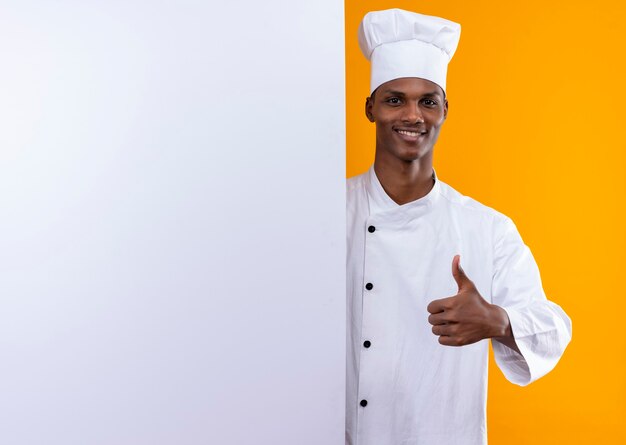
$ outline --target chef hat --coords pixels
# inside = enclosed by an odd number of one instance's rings
[[[360,24],[358,38],[361,50],[367,59],[371,61],[371,72],[370,93],[383,83],[394,79],[406,77],[417,77],[429,80],[439,85],[445,92],[447,65],[457,49],[461,28],[459,24],[439,17],[424,15],[399,9],[368,12]]]

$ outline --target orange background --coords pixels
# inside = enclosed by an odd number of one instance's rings
[[[563,307],[573,320],[573,339],[557,367],[545,377],[523,389],[508,382],[491,360],[488,411],[489,444],[626,444],[626,298],[620,287],[626,277],[626,230],[624,226],[626,181],[626,81],[626,2],[600,0],[559,2],[530,0],[523,2],[441,0],[437,1],[346,1],[347,177],[363,172],[373,163],[375,128],[364,116],[364,102],[369,90],[369,64],[360,53],[356,36],[359,23],[366,11],[397,7],[453,20],[463,25],[459,47],[449,66],[447,93],[451,109],[435,149],[435,166],[438,176],[457,190],[512,217],[538,262],[547,296]]]

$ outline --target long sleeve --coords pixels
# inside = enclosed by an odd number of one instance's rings
[[[505,217],[496,222],[496,238],[494,246],[494,273],[492,283],[492,303],[501,307],[508,313],[514,337],[521,354],[496,341],[492,342],[496,362],[508,380],[521,386],[525,386],[550,372],[558,362],[571,339],[572,327],[570,319],[561,307],[547,299],[543,290],[539,270],[530,250],[524,243],[511,219]]]

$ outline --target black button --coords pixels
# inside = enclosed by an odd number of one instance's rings
[[[371,342],[369,341],[364,341],[363,345],[365,348],[369,348],[371,346]]]
[[[368,402],[366,401],[368,400],[361,400],[360,403],[361,406],[364,407],[366,406]]]
[[[369,226],[368,229],[369,232],[372,233],[377,229],[373,226]]]
[[[365,286],[366,289],[368,290],[372,290],[373,288],[373,284],[371,283],[367,283]]]

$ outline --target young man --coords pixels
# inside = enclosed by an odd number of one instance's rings
[[[376,161],[369,171],[347,181],[347,270],[348,330],[346,443],[350,445],[485,444],[488,353],[488,339],[492,339],[496,362],[509,381],[524,386],[549,372],[558,361],[571,338],[571,321],[558,305],[546,300],[536,263],[510,218],[465,196],[440,181],[433,170],[433,148],[448,112],[445,88],[447,65],[456,50],[461,26],[443,19],[395,9],[368,13],[360,24],[359,41],[362,51],[371,62],[371,94],[366,103],[366,117],[376,125]]]

